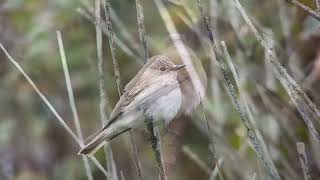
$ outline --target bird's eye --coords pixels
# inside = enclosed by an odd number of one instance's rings
[[[160,69],[161,71],[165,71],[167,69],[165,67],[161,67]]]

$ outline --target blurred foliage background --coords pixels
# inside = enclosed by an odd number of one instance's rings
[[[99,99],[95,26],[83,14],[93,15],[94,1],[63,0],[0,0],[0,41],[27,72],[70,126],[74,127],[72,113],[69,105],[56,37],[55,30],[61,30],[77,106],[84,136],[87,137],[101,126],[99,118]],[[205,1],[207,10],[216,25],[215,32],[218,39],[225,41],[244,86],[258,128],[261,132],[271,156],[281,177],[285,179],[304,179],[296,147],[296,142],[304,142],[313,180],[320,178],[320,146],[312,138],[304,122],[286,92],[274,76],[267,62],[264,50],[256,40],[233,5],[231,1],[211,0]],[[62,180],[87,179],[81,157],[76,155],[79,148],[57,121],[24,78],[9,62],[3,53],[0,54],[0,179],[31,180],[42,180],[57,179]],[[237,113],[233,107],[220,77],[214,73],[214,69],[209,57],[210,47],[200,47],[200,40],[192,30],[197,28],[206,37],[195,1],[164,1],[185,43],[193,49],[201,59],[209,79],[205,105],[216,142],[217,155],[223,159],[221,168],[226,179],[268,179],[263,168],[246,137],[245,129],[241,124]],[[256,0],[240,1],[260,31],[272,37],[274,46],[283,65],[289,73],[303,88],[318,108],[320,101],[319,81],[320,77],[320,44],[319,21],[310,17],[301,10],[281,0],[260,1]],[[130,0],[111,0],[113,27],[114,34],[117,38],[116,54],[123,81],[128,82],[140,68],[142,59],[137,26],[135,2]],[[201,113],[197,111],[185,121],[186,125],[182,139],[182,151],[178,153],[178,179],[208,179],[215,166],[212,162],[208,137]],[[162,53],[165,48],[172,44],[154,1],[143,0],[145,22],[151,55]],[[135,170],[130,149],[129,137],[126,133],[112,142],[112,148],[119,175],[121,171],[126,179],[138,179]],[[151,148],[148,144],[146,132],[138,129],[135,134],[144,175],[148,179],[157,179],[157,171]],[[107,94],[112,108],[119,98],[116,86],[107,36],[103,36]],[[103,174],[92,164],[94,179],[104,179]],[[311,8],[316,9],[314,1],[300,0]],[[96,156],[104,166],[104,156],[101,150]],[[184,3],[189,9],[189,13],[185,11],[179,3]]]

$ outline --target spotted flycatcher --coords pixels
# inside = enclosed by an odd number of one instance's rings
[[[182,96],[177,74],[186,65],[176,65],[165,56],[159,55],[151,58],[131,81],[126,85],[124,93],[116,105],[110,116],[109,122],[89,140],[85,147],[80,150],[79,153],[84,155],[93,154],[106,142],[119,135],[133,128],[143,125],[145,119],[152,120],[152,124],[157,124],[162,121],[163,121],[167,124],[176,116],[180,108],[182,101]]]

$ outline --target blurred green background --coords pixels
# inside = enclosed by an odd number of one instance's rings
[[[72,113],[69,105],[55,30],[61,30],[83,134],[87,137],[101,126],[99,118],[99,98],[95,25],[82,14],[93,15],[94,1],[60,0],[0,0],[0,41],[34,81],[70,126],[74,127]],[[214,0],[204,2],[209,13],[218,25],[214,29],[219,40],[225,40],[245,89],[258,127],[262,134],[270,154],[282,179],[304,179],[295,144],[301,141],[305,143],[312,179],[320,179],[320,147],[312,138],[303,120],[283,88],[272,73],[272,68],[266,63],[264,50],[256,40],[233,5],[231,0],[224,1]],[[58,180],[87,179],[81,157],[76,155],[79,148],[40,99],[25,79],[8,60],[4,53],[0,54],[0,179],[31,180]],[[213,66],[208,55],[210,48],[200,46],[200,40],[191,29],[199,29],[205,40],[206,36],[195,0],[180,1],[164,1],[185,43],[193,49],[201,59],[209,79],[205,105],[214,133],[218,157],[224,158],[221,168],[226,179],[251,179],[255,174],[257,179],[267,179],[263,167],[247,140],[245,130],[241,124],[237,113],[233,107],[220,77],[215,75]],[[282,0],[261,1],[257,0],[240,1],[255,24],[262,33],[274,38],[274,46],[283,65],[289,73],[303,88],[319,108],[320,102],[319,80],[320,76],[320,45],[319,22],[311,18],[300,9],[294,7]],[[130,0],[111,0],[113,28],[116,39],[116,54],[123,82],[128,82],[141,67],[141,54],[137,24],[135,2]],[[215,166],[212,162],[208,138],[201,112],[196,111],[189,119],[182,138],[182,149],[179,153],[177,174],[179,179],[208,179]],[[165,26],[153,1],[142,0],[149,46],[151,55],[162,53],[165,48],[172,44]],[[112,148],[119,175],[123,172],[125,179],[138,179],[133,162],[128,133],[112,141]],[[157,179],[157,171],[150,145],[148,145],[146,132],[138,129],[135,134],[145,179]],[[119,98],[116,86],[107,36],[104,34],[103,38],[107,93],[112,108]],[[90,162],[95,179],[104,179],[103,174]],[[96,156],[105,166],[104,154],[100,151]],[[300,1],[315,9],[314,1]],[[182,7],[179,3],[185,4],[189,9],[189,15]],[[270,102],[266,103],[259,88],[267,98]],[[125,44],[120,46],[119,41]]]

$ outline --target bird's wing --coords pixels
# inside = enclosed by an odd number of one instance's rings
[[[124,107],[128,106],[134,99],[134,97],[138,94],[143,90],[141,87],[142,86],[136,86],[131,89],[131,90],[124,93],[120,98],[118,102],[115,107],[111,113],[109,121],[104,126],[104,127],[95,133],[91,135],[85,140],[86,144],[87,144],[90,142],[100,134],[106,129],[113,123],[117,120],[120,115],[123,114]]]
[[[123,112],[124,108],[128,106],[140,92],[142,92],[144,88],[141,87],[143,86],[134,86],[130,91],[126,91],[120,98],[120,99],[116,105],[114,109],[111,113],[110,118],[108,122],[104,127],[103,129],[107,128],[110,124],[114,122]]]
[[[138,72],[135,76],[135,77],[130,80],[125,87],[124,90],[126,92],[131,90],[139,80],[141,76],[150,65],[151,64],[157,59],[160,57],[158,56],[154,56],[150,58],[145,64]]]

